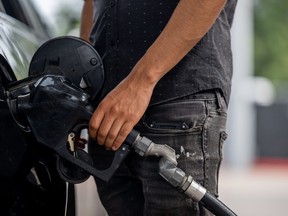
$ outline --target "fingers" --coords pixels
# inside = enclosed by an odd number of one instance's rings
[[[106,115],[104,115],[103,119],[100,124],[98,128],[96,140],[99,145],[105,145],[105,147],[110,149],[112,145],[111,141],[108,144],[107,141],[111,140],[113,140],[113,136],[114,137],[118,134],[114,134],[117,132],[114,128],[114,130],[111,134],[111,128],[114,124],[114,118],[110,117],[109,117]],[[118,130],[121,128],[120,126]]]
[[[96,140],[98,132],[98,129],[101,124],[102,121],[105,115],[105,114],[101,109],[97,108],[95,112],[93,114],[90,120],[89,125],[89,134],[92,139]]]
[[[114,143],[117,138],[119,133],[121,130],[123,124],[121,120],[115,120],[112,125],[110,129],[106,135],[106,140],[104,142],[105,147],[109,149],[115,150],[115,146],[114,146],[115,144]],[[119,146],[117,144],[117,150]],[[120,144],[121,146],[121,143]]]
[[[118,133],[117,137],[114,139],[111,149],[115,151],[120,147],[127,137],[132,130],[134,126],[132,123],[125,122],[127,123],[124,123]],[[107,144],[111,144],[109,143],[111,142],[107,143]]]
[[[96,140],[99,145],[104,145],[106,149],[111,149],[115,151],[120,147],[127,137],[132,130],[133,128],[133,124],[126,122],[124,124],[119,120],[114,121],[110,129],[108,126],[107,127],[108,123],[104,123],[107,121],[103,120],[102,123],[99,128],[97,134],[94,139]]]
[[[106,146],[105,147],[105,148],[114,150],[115,151],[119,148],[133,128],[134,124],[130,121],[126,121],[125,115],[114,115],[109,112],[108,113],[106,109],[106,115],[104,112],[105,109],[98,107],[92,116],[89,123],[89,133],[91,138],[97,141],[97,144]]]

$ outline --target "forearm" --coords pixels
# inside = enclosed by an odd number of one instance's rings
[[[213,24],[226,3],[226,0],[200,0],[202,1],[194,0],[180,0],[180,1],[168,23],[160,35],[147,51],[146,53],[138,63],[132,72],[132,75],[138,76],[147,81],[147,83],[154,87],[156,83],[184,57],[199,41],[208,31]]]
[[[84,3],[82,10],[81,16],[80,31],[80,37],[85,40],[89,42],[90,42],[89,38],[93,23],[93,0],[85,0]]]

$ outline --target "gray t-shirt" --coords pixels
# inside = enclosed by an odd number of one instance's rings
[[[102,94],[103,96],[115,87],[129,73],[136,63],[144,54],[149,47],[161,32],[167,23],[179,1],[180,0],[113,0],[109,1],[105,0],[94,0],[94,26],[91,35],[91,39],[94,43],[95,48],[100,54],[103,60],[106,77]],[[150,104],[155,104],[186,96],[200,91],[214,89],[220,89],[228,104],[231,90],[232,66],[232,59],[230,35],[230,30],[232,23],[237,0],[228,0],[225,7],[210,30],[194,48],[170,71],[156,84]]]

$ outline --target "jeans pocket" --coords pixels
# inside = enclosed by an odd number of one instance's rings
[[[175,100],[175,101],[168,103],[155,106],[148,108],[148,109],[142,119],[142,124],[148,132],[162,134],[164,133],[173,135],[174,134],[191,133],[200,132],[204,124],[206,116],[206,109],[205,102],[200,100]]]

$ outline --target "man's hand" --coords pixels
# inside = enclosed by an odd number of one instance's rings
[[[142,117],[149,104],[154,86],[153,87],[146,85],[144,79],[141,80],[141,76],[136,76],[132,73],[125,79],[103,99],[95,111],[90,120],[89,127],[89,132],[91,137],[96,140],[98,144],[103,145],[108,149],[117,150],[120,146],[125,140],[127,136]]]

